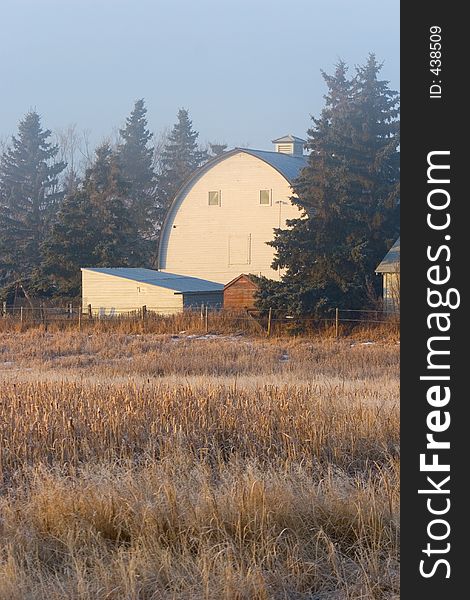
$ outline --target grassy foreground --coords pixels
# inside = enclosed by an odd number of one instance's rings
[[[294,599],[327,600],[398,599],[398,505],[399,483],[398,344],[393,340],[263,339],[250,337],[58,332],[29,331],[22,333],[6,332],[0,340],[0,600],[21,600]]]

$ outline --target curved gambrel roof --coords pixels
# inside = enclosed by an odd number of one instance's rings
[[[239,153],[245,153],[255,157],[270,165],[284,177],[291,185],[298,176],[300,172],[307,164],[307,156],[296,156],[283,153],[242,148],[234,148],[208,161],[198,169],[185,181],[176,194],[169,208],[162,226],[159,242],[158,265],[160,269],[160,261],[163,238],[165,234],[170,216],[181,198],[190,188],[195,181],[214,166],[226,159]]]
[[[272,152],[248,149],[236,149],[236,150],[248,153],[262,160],[270,165],[285,177],[290,184],[298,177],[300,170],[307,165],[307,156],[296,156],[278,152]]]

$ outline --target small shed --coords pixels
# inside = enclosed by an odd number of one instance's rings
[[[90,304],[94,314],[108,315],[119,314],[137,310],[144,306],[149,310],[161,314],[173,314],[181,312],[185,309],[198,308],[203,305],[218,308],[222,308],[223,298],[223,285],[207,280],[176,274],[141,268],[82,268],[82,305],[83,311],[87,311]]]
[[[248,274],[242,274],[237,277],[225,285],[223,294],[224,298],[223,303],[224,309],[241,310],[251,310],[255,309],[256,294],[259,288],[254,277]]]
[[[400,239],[399,237],[376,269],[376,273],[381,274],[383,278],[383,297],[385,310],[394,311],[398,311],[400,304]]]

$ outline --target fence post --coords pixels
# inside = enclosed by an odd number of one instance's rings
[[[209,306],[205,305],[205,333],[208,333],[209,329],[208,322],[208,307]]]
[[[70,302],[68,306],[68,310],[69,318],[72,319],[73,317],[73,308],[71,303]]]
[[[269,337],[271,334],[271,330],[272,312],[272,308],[269,308],[268,316],[267,331],[267,336]]]
[[[202,303],[200,309],[200,316],[201,328],[202,328],[204,321],[204,303]]]
[[[5,301],[3,301],[2,306],[2,314],[5,319],[7,316],[7,302]]]
[[[79,333],[81,331],[81,327],[82,311],[82,305],[80,304],[78,308],[78,329]]]
[[[335,338],[338,339],[339,335],[339,310],[337,307],[335,310]]]
[[[23,325],[23,308],[21,305],[20,310],[20,324]]]
[[[91,321],[92,317],[92,305],[90,304],[89,303],[87,307],[88,311],[88,317]]]
[[[145,332],[146,326],[145,322],[146,318],[147,306],[145,305],[144,304],[141,308],[142,329],[143,332]]]
[[[45,330],[47,330],[46,311],[44,304],[41,304],[40,309],[42,318],[42,322]]]

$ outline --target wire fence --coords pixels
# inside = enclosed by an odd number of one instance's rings
[[[399,313],[395,311],[381,310],[333,309],[321,317],[313,316],[300,316],[281,309],[271,308],[265,311],[249,310],[227,310],[218,305],[202,305],[198,307],[153,307],[149,306],[133,307],[98,307],[69,304],[60,306],[9,306],[3,303],[0,314],[0,330],[25,330],[29,328],[41,326],[46,330],[65,329],[108,331],[118,330],[122,331],[177,334],[182,332],[187,333],[211,334],[228,333],[234,334],[243,333],[267,336],[322,332],[326,331],[337,338],[358,327],[374,329],[382,327],[394,332],[399,332]]]

